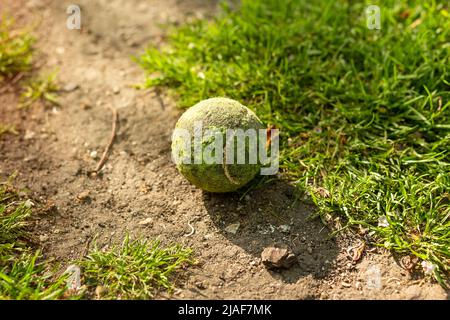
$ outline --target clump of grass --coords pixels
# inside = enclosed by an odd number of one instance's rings
[[[0,299],[12,299],[17,300],[21,299],[32,300],[46,300],[62,298],[67,290],[66,285],[66,276],[64,275],[55,278],[54,273],[49,270],[47,264],[43,261],[39,251],[33,253],[27,252],[15,255],[9,264],[0,269]]]
[[[60,89],[58,84],[56,81],[56,71],[47,75],[29,79],[24,87],[23,91],[20,97],[21,103],[21,107],[25,108],[31,106],[37,102],[41,102],[45,105],[59,105],[57,93]]]
[[[13,174],[6,182],[0,182],[0,243],[8,243],[13,242],[19,239],[23,236],[23,230],[26,225],[26,220],[30,217],[32,202],[29,200],[25,201],[21,200],[17,193],[14,189],[11,184],[15,176]]]
[[[4,17],[0,17],[0,81],[6,78],[10,78],[21,72],[26,72],[30,70],[32,66],[33,45],[35,41],[34,37],[30,33],[25,30],[21,30],[13,29],[14,20]]]
[[[0,21],[0,82],[3,80],[10,80],[14,83],[19,79],[25,79],[20,97],[21,107],[28,107],[37,102],[41,102],[45,105],[59,105],[57,97],[57,93],[60,89],[56,81],[56,71],[47,75],[36,76],[31,72],[33,68],[33,59],[35,38],[26,30],[19,30],[14,27],[14,20],[5,16]],[[20,76],[15,79],[16,74]]]
[[[1,123],[0,121],[0,136],[2,136],[4,134],[8,133],[12,134],[17,135],[18,133],[16,129],[15,125],[7,123]]]
[[[299,190],[315,202],[322,219],[344,228],[362,231],[367,241],[405,254],[412,254],[435,266],[434,275],[441,281],[440,276],[450,271],[450,107],[450,24],[447,7],[441,2],[407,1],[384,1],[381,5],[381,30],[369,30],[366,25],[365,7],[370,3],[350,1],[310,1],[242,0],[239,10],[233,11],[225,7],[224,14],[212,21],[199,21],[175,29],[170,36],[168,48],[148,48],[138,61],[148,74],[144,87],[167,86],[178,97],[180,107],[189,107],[205,97],[226,96],[242,101],[256,112],[263,121],[281,129],[281,166],[284,176],[294,181]]]
[[[130,240],[128,235],[121,245],[113,247],[106,251],[103,251],[96,248],[91,251],[86,258],[79,262],[83,270],[84,280],[88,288],[102,288],[101,293],[97,292],[98,298],[113,299],[147,299],[153,297],[158,289],[163,289],[172,290],[172,285],[171,281],[179,269],[193,263],[191,250],[175,245],[163,248],[158,241],[151,242],[144,240]]]
[[[11,181],[0,184],[0,299],[54,299],[63,297],[66,290],[65,282],[66,276],[55,277],[48,268],[48,264],[44,261],[40,253],[31,249],[26,242],[24,229],[31,214],[31,207],[32,203],[28,200],[23,201],[11,186]]]

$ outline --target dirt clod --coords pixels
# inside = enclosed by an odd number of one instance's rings
[[[296,256],[289,250],[284,248],[268,247],[263,250],[261,256],[262,262],[266,268],[271,269],[285,268],[289,268],[297,262]]]
[[[147,218],[139,222],[139,225],[148,226],[146,225],[151,225],[153,223],[153,219],[151,218]]]
[[[90,200],[90,192],[88,191],[83,191],[77,195],[77,199],[81,202],[86,202]]]

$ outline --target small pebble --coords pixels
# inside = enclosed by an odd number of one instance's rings
[[[89,199],[90,197],[89,191],[84,191],[82,192],[77,195],[77,199],[81,201],[85,201]]]
[[[34,138],[35,134],[35,132],[28,130],[26,130],[24,137],[25,140],[29,140]]]
[[[64,91],[69,92],[73,91],[79,88],[79,85],[78,84],[73,82],[70,82],[66,84],[63,88]]]
[[[240,226],[240,223],[234,223],[236,224],[232,224],[228,226],[224,229],[225,231],[232,234],[236,234]]]
[[[147,218],[143,220],[138,223],[140,225],[145,225],[143,226],[149,225],[153,223],[152,218]]]
[[[297,260],[295,255],[287,249],[283,248],[270,247],[266,247],[261,254],[261,260],[265,267],[269,269],[288,268],[292,266]]]

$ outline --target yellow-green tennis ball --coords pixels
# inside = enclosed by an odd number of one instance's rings
[[[229,192],[237,190],[253,179],[260,170],[259,161],[250,161],[251,155],[256,156],[258,151],[254,148],[259,144],[251,138],[243,138],[240,150],[236,139],[229,139],[228,134],[238,129],[242,132],[255,132],[258,140],[258,132],[264,129],[263,124],[252,111],[237,101],[226,98],[211,98],[200,102],[190,108],[181,116],[176,125],[172,139],[172,156],[180,173],[193,184],[206,191],[213,192]],[[215,160],[223,161],[206,161],[208,153]],[[245,162],[238,161],[238,154],[245,158]],[[230,144],[227,148],[227,140]],[[210,135],[206,134],[209,130]]]

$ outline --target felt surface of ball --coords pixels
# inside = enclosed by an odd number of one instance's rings
[[[226,98],[211,98],[202,101],[185,111],[177,122],[172,140],[172,155],[174,159],[187,152],[191,151],[187,157],[188,163],[177,163],[177,169],[183,176],[193,184],[206,191],[222,193],[234,191],[242,187],[254,178],[257,174],[260,168],[260,164],[249,161],[242,163],[230,163],[226,162],[227,152],[225,146],[227,137],[226,132],[227,128],[232,130],[239,129],[245,130],[252,129],[257,132],[264,127],[262,123],[252,111],[237,101]],[[195,149],[194,133],[198,128],[198,123],[201,123],[203,132],[210,130],[221,132],[223,139],[223,163],[194,163],[195,153],[204,152],[206,147],[211,141],[211,137],[202,137],[201,143],[201,147]],[[191,142],[190,146],[185,144],[180,137],[176,136],[175,132],[180,129],[189,132]],[[247,160],[250,153],[257,152],[249,147],[249,143],[245,142],[244,145]],[[235,158],[239,150],[235,149]],[[222,156],[218,154],[218,159]]]

